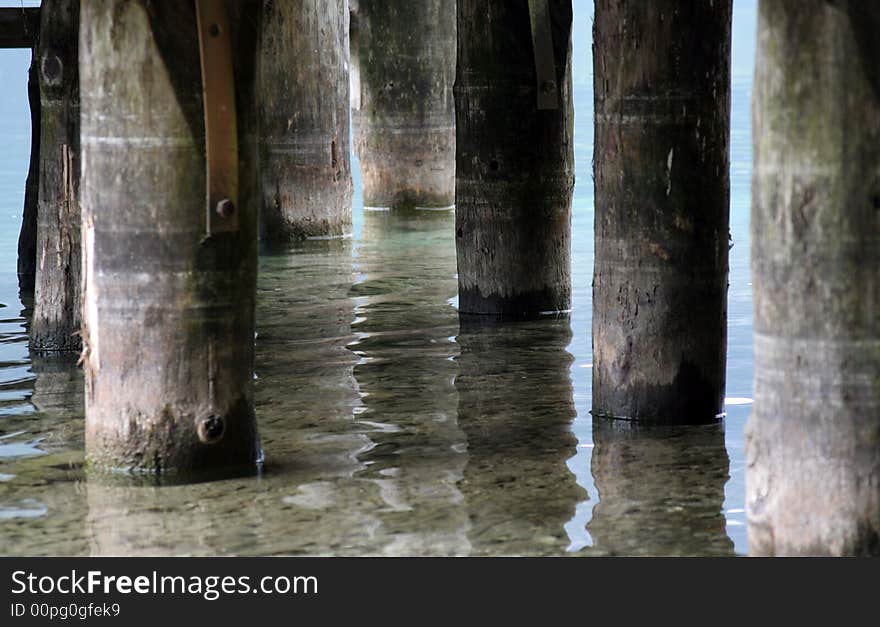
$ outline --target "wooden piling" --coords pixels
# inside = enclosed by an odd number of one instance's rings
[[[595,257],[593,291],[593,415],[662,423],[706,423],[718,420],[724,406],[728,256],[731,0],[700,2],[621,0],[596,0],[594,28],[595,178]]]
[[[211,74],[213,98],[233,93],[238,136],[228,137],[229,119],[210,136],[228,148],[237,142],[238,160],[217,165],[237,170],[237,202],[207,201],[205,115],[195,3],[156,3],[145,0],[83,0],[81,33],[83,254],[84,360],[86,395],[86,453],[91,466],[164,473],[223,467],[254,468],[259,451],[253,405],[253,354],[258,206],[255,87],[257,42],[262,3],[253,0],[215,3],[228,11],[230,27],[206,28],[206,46],[231,35],[234,86],[217,73]],[[214,122],[231,111],[231,103],[218,102],[210,107]],[[212,63],[224,64],[224,54],[209,57]]]
[[[40,9],[33,7],[1,7],[0,12],[0,49],[15,48],[31,48],[35,46],[40,26]]]
[[[78,37],[80,4],[78,0],[44,0],[41,13],[41,35],[37,51],[40,98],[40,122],[38,200],[36,238],[36,265],[33,321],[30,327],[31,349],[38,352],[77,351],[81,348],[79,333],[81,323],[80,286],[81,281],[79,177],[80,163],[80,113],[78,67]]]
[[[24,201],[18,245],[17,271],[19,284],[19,290],[22,297],[33,297],[35,289],[36,271],[37,218],[39,195],[41,118],[38,43],[32,50],[32,58],[28,74],[28,97],[31,122],[31,141],[29,167],[25,187]]]
[[[455,133],[452,88],[455,75],[456,0],[360,0],[352,8],[352,30],[357,33],[351,53],[358,67],[360,92],[353,95],[353,118],[355,125],[355,145],[361,168],[365,206],[386,208],[449,207],[454,204]]]
[[[880,29],[880,7],[872,3],[838,3],[786,0],[760,3],[753,108],[754,166],[752,184],[751,245],[754,298],[755,403],[746,434],[746,500],[750,554],[756,555],[880,555],[880,252],[880,71],[877,34]]]
[[[483,314],[524,319],[571,308],[570,241],[571,201],[574,181],[573,114],[571,87],[571,1],[549,3],[549,36],[544,47],[549,56],[549,74],[539,90],[528,0],[462,0],[458,6],[458,50],[455,92],[457,148],[456,169],[456,239],[459,281],[459,311],[464,314]],[[554,108],[539,108],[539,101],[549,95]]]
[[[312,236],[341,236],[350,229],[352,192],[350,155],[348,0],[308,0],[301,2],[265,2],[259,78],[259,97],[261,108],[261,169],[263,196],[260,233],[264,239],[286,240]]]

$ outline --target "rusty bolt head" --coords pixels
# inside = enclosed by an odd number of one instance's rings
[[[224,420],[220,417],[212,414],[200,420],[197,426],[197,433],[200,441],[206,444],[212,444],[217,442],[223,437],[225,430]]]
[[[229,198],[224,198],[217,203],[216,208],[216,213],[221,217],[225,219],[229,218],[233,215],[235,211],[235,207],[233,202]]]

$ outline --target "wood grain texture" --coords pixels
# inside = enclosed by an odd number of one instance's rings
[[[574,116],[571,87],[571,40],[572,9],[570,0],[553,0],[550,7],[559,107],[552,110],[537,110],[536,80],[528,1],[466,0],[459,3],[457,75],[455,88],[457,148],[456,167],[456,237],[459,283],[459,312],[515,318],[533,318],[544,312],[565,312],[571,306],[571,275],[570,260],[571,202],[574,180],[573,123]]]
[[[756,555],[880,555],[880,252],[880,50],[876,34],[880,28],[880,7],[873,3],[780,0],[760,3],[753,109],[754,157],[751,224],[755,343],[755,405],[746,430],[746,488],[749,552]]]
[[[360,0],[352,16],[354,37],[352,55],[356,57],[359,91],[354,98],[355,147],[360,162],[366,207],[423,208],[450,207],[454,204],[455,146],[453,84],[455,78],[456,0]]]
[[[41,35],[37,55],[40,95],[39,190],[38,194],[34,315],[30,328],[31,349],[38,352],[79,351],[81,346],[79,334],[81,322],[80,291],[80,206],[79,199],[80,143],[80,115],[78,65],[79,0],[46,0],[41,11]]]
[[[352,193],[350,154],[348,0],[275,0],[265,3],[263,33],[260,54],[259,95],[261,110],[261,169],[263,196],[260,233],[265,240],[287,240],[313,236],[341,236],[350,230]]]
[[[620,0],[597,0],[594,25],[595,189],[595,258],[593,284],[593,415],[661,423],[704,423],[717,421],[723,409],[725,377],[729,219],[729,162],[731,1],[700,2]]]
[[[86,453],[92,466],[156,473],[166,473],[225,468],[254,469],[259,449],[253,406],[253,347],[259,189],[257,173],[255,78],[261,2],[230,2],[238,119],[239,177],[238,230],[206,235],[205,143],[201,77],[194,4],[127,0],[85,0],[82,4],[81,51],[83,167],[82,171],[84,278],[84,360],[86,395]]]
[[[29,168],[26,181],[21,225],[18,243],[17,271],[21,296],[32,298],[35,290],[36,272],[37,216],[39,197],[40,143],[41,129],[41,114],[39,76],[39,65],[37,49],[34,48],[28,75],[28,97],[31,120],[31,138]]]

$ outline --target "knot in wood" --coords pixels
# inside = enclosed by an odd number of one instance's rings
[[[200,441],[206,444],[212,444],[218,442],[223,436],[225,429],[223,418],[213,414],[199,421],[197,428],[197,432]]]

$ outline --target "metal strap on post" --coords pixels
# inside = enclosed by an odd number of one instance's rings
[[[535,63],[537,86],[537,108],[541,110],[558,109],[558,86],[556,80],[556,71],[548,0],[528,0],[531,26],[531,32]]]
[[[195,0],[203,87],[206,146],[207,212],[206,225],[208,235],[238,230],[238,142],[230,22],[225,0]]]

